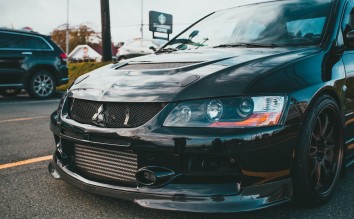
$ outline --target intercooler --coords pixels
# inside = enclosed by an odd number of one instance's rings
[[[111,146],[92,146],[77,144],[75,144],[74,149],[74,164],[79,174],[88,179],[96,180],[100,182],[113,184],[117,185],[132,186],[136,185],[135,173],[136,174],[138,168],[137,159],[137,155],[133,151],[129,150],[121,150],[117,147]]]

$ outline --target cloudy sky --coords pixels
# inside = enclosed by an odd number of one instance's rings
[[[27,26],[33,28],[34,30],[43,34],[49,34],[55,28],[62,24],[66,23],[67,8],[67,0],[0,0],[0,27],[5,27],[19,29]],[[173,36],[195,21],[208,13],[218,10],[257,1],[258,0],[143,0],[144,33],[144,37],[151,38],[152,34],[148,29],[148,14],[150,10],[158,11],[172,14],[174,17],[174,31]],[[141,4],[142,0],[110,0],[111,26],[112,40],[116,43],[120,41],[126,41],[140,36],[141,10]],[[69,22],[72,27],[81,24],[87,24],[97,31],[101,31],[100,8],[100,0],[69,0]]]

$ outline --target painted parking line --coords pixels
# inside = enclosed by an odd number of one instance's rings
[[[38,119],[49,118],[49,116],[39,116],[37,117],[31,117],[23,118],[19,118],[4,120],[0,120],[0,123],[15,122],[22,121],[26,121]]]
[[[19,166],[26,165],[39,162],[51,160],[52,159],[52,155],[47,155],[49,156],[46,156],[35,158],[30,159],[16,162],[4,164],[0,164],[0,169],[5,169],[14,167]]]

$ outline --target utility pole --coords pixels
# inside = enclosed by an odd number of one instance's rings
[[[142,40],[144,36],[143,31],[143,0],[141,0],[141,30],[140,28],[141,34],[141,35]]]
[[[103,52],[102,61],[106,62],[107,61],[112,61],[112,49],[111,40],[110,21],[110,15],[109,4],[109,0],[101,0],[101,14],[102,34],[102,40]]]
[[[66,55],[70,54],[69,53],[69,0],[67,0],[67,15],[66,30]]]

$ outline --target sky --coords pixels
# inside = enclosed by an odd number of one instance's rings
[[[141,3],[143,2],[144,38],[152,38],[152,32],[148,31],[149,13],[152,10],[172,14],[173,18],[174,28],[172,36],[177,34],[192,23],[211,12],[253,2],[260,1],[260,0],[110,0],[111,35],[113,43],[125,42],[141,36],[140,32],[141,16]],[[66,23],[67,15],[67,0],[0,0],[0,27],[20,29],[24,27],[30,27],[37,32],[48,35],[57,27]],[[81,24],[85,24],[91,27],[96,31],[101,32],[100,0],[69,0],[69,22],[70,26],[76,26]]]

